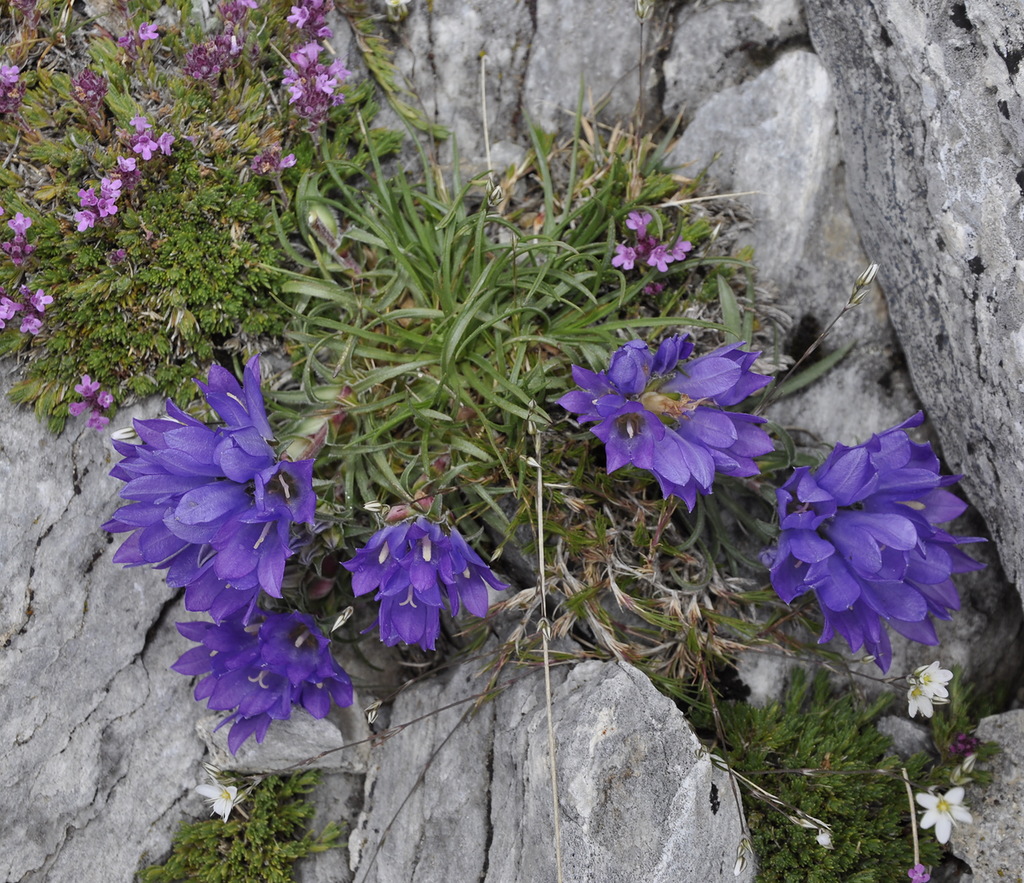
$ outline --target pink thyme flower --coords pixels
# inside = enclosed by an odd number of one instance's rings
[[[638,239],[642,238],[646,235],[647,225],[652,221],[652,216],[647,212],[642,213],[633,211],[629,213],[627,217],[626,224],[627,228],[636,231],[636,235]]]
[[[97,217],[96,213],[89,210],[82,210],[74,213],[74,219],[77,224],[77,230],[81,232],[94,227]]]
[[[45,294],[43,289],[39,289],[34,294],[29,295],[29,300],[33,308],[39,313],[45,313],[46,306],[53,302],[53,298]]]
[[[693,247],[691,242],[680,239],[677,239],[676,243],[671,247],[670,253],[674,261],[684,261]]]
[[[23,305],[6,296],[0,297],[0,322],[13,318],[15,313],[24,309]],[[1,323],[0,327],[4,327]]]
[[[616,255],[611,259],[612,266],[621,268],[627,270],[633,269],[637,257],[637,253],[633,248],[623,244],[616,245]]]
[[[145,22],[138,28],[138,36],[140,41],[156,40],[160,38],[155,24],[149,22]]]
[[[33,222],[30,218],[24,216],[21,212],[17,212],[14,218],[9,220],[7,225],[19,236],[24,236],[29,227],[31,227]]]
[[[137,134],[141,134],[146,130],[152,128],[151,124],[149,124],[147,118],[138,114],[130,120],[130,124],[135,128]]]
[[[41,329],[42,322],[38,316],[30,315],[26,315],[22,320],[20,331],[23,333],[28,333],[34,336],[38,334]]]
[[[161,152],[165,155],[170,156],[171,154],[171,146],[176,139],[173,135],[167,132],[163,132],[157,140],[157,143]]]
[[[656,266],[659,271],[663,272],[667,271],[668,266],[674,259],[663,244],[658,244],[647,257],[647,265]]]
[[[97,381],[92,381],[89,374],[82,375],[81,382],[75,385],[74,390],[85,398],[90,398],[100,391],[100,385]]]
[[[143,160],[147,161],[151,159],[155,152],[160,149],[160,144],[152,139],[147,132],[133,136],[132,141],[132,150],[141,155]]]

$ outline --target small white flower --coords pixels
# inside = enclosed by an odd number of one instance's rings
[[[930,690],[932,695],[944,698],[948,697],[948,693],[945,687],[953,678],[953,671],[939,668],[940,663],[936,661],[929,665],[917,668],[912,677],[926,689]]]
[[[917,803],[926,810],[920,821],[921,828],[926,829],[934,826],[936,838],[940,844],[948,843],[954,822],[973,823],[973,818],[967,807],[961,805],[965,792],[963,787],[955,787],[941,795],[918,793],[915,797]]]
[[[918,713],[927,718],[933,717],[933,705],[932,698],[920,684],[912,682],[908,692],[908,699],[909,707],[908,712],[910,717],[915,717]]]
[[[815,840],[825,849],[832,849],[833,847],[831,833],[825,829],[820,829]]]
[[[940,663],[936,661],[927,666],[918,667],[908,678],[909,687],[908,692],[909,715],[913,717],[920,713],[925,717],[932,718],[934,705],[945,704],[948,700],[948,692],[945,685],[953,678],[953,672],[939,668]]]
[[[232,810],[239,799],[237,787],[230,785],[226,786],[219,784],[200,784],[195,790],[213,805],[211,814],[220,815],[226,823]]]

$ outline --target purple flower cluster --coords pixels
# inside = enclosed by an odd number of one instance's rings
[[[632,340],[614,352],[607,371],[595,372],[573,365],[573,378],[580,389],[561,396],[557,403],[578,416],[579,423],[596,423],[590,430],[605,443],[608,473],[630,464],[652,472],[666,497],[678,495],[692,511],[697,494],[710,495],[715,475],[752,476],[760,471],[753,459],[774,449],[770,437],[757,425],[765,422],[763,418],[723,409],[738,404],[771,381],[769,377],[750,370],[759,353],[743,351],[738,344],[723,347],[679,365],[693,352],[693,344],[685,334],[664,339],[653,356],[644,340]]]
[[[188,416],[169,400],[166,419],[134,421],[141,445],[114,440],[115,449],[124,456],[110,474],[127,482],[120,495],[129,501],[103,527],[112,532],[131,532],[113,559],[127,566],[146,564],[168,569],[168,583],[185,587],[186,608],[209,611],[214,621],[178,623],[180,633],[200,645],[185,652],[172,667],[183,675],[203,675],[195,689],[196,700],[207,700],[208,708],[233,711],[219,726],[232,723],[227,745],[234,754],[251,734],[261,743],[272,721],[288,719],[296,705],[320,719],[328,713],[332,699],[341,706],[352,704],[352,681],[332,657],[329,642],[308,614],[267,612],[255,606],[260,590],[280,598],[285,559],[292,554],[293,526],[313,523],[316,502],[312,486],[312,461],[278,461],[269,444],[272,434],[259,385],[259,356],[246,365],[243,385],[219,365],[211,368],[207,383],[196,381],[208,405],[224,423],[215,429]],[[84,376],[83,384],[96,395],[95,385]]]
[[[135,130],[135,134],[129,137],[132,151],[140,155],[144,161],[148,161],[158,152],[167,156],[171,156],[171,147],[176,138],[168,132],[161,133],[154,141],[151,132],[153,128],[145,116],[136,116],[130,121]]]
[[[89,410],[90,416],[87,422],[87,427],[99,430],[104,429],[109,422],[109,418],[103,415],[103,411],[110,407],[113,402],[113,397],[111,393],[101,389],[99,382],[93,381],[88,374],[82,376],[81,382],[74,387],[75,391],[83,397],[83,401],[71,403],[69,407],[69,413],[76,417]]]
[[[71,93],[73,98],[83,109],[90,120],[96,123],[101,121],[100,114],[108,88],[108,84],[105,78],[87,68],[71,80]]]
[[[121,195],[122,181],[118,178],[111,178],[103,177],[100,183],[100,192],[98,197],[93,187],[79,190],[81,210],[75,213],[75,220],[77,224],[77,229],[81,232],[94,226],[97,219],[111,216],[117,213],[118,209],[116,202]]]
[[[306,121],[308,131],[315,131],[324,121],[330,109],[344,102],[344,96],[339,87],[351,74],[340,60],[334,60],[329,66],[319,62],[320,46],[312,41],[289,55],[294,66],[287,69],[282,82],[288,89],[291,96],[289,102]]]
[[[939,461],[929,445],[912,442],[905,430],[924,421],[920,412],[903,423],[852,448],[839,444],[818,468],[800,467],[776,493],[781,530],[776,547],[764,553],[774,590],[787,603],[810,591],[816,595],[824,617],[823,644],[839,632],[854,652],[865,646],[883,672],[891,665],[892,651],[885,624],[911,640],[930,645],[938,644],[931,617],[947,619],[960,603],[950,575],[984,567],[955,547],[959,543],[980,541],[976,538],[953,536],[935,526],[959,516],[967,505],[945,488],[960,477],[939,475]]]
[[[454,617],[462,605],[475,616],[485,616],[488,606],[488,586],[498,591],[507,588],[468,545],[456,528],[447,533],[440,525],[420,517],[382,528],[343,566],[353,574],[353,593],[359,596],[376,590],[375,600],[379,601],[378,624],[381,640],[390,647],[400,642],[419,645],[426,650],[433,650],[440,630],[440,612],[446,604]]]
[[[273,175],[286,168],[294,166],[297,160],[293,153],[282,157],[280,146],[273,146],[254,157],[249,168],[257,175]]]
[[[965,758],[977,752],[980,748],[982,743],[980,739],[972,735],[961,732],[956,735],[953,741],[949,746],[948,750],[951,755],[963,757]]]
[[[242,58],[247,38],[248,13],[257,7],[255,0],[229,0],[217,7],[224,24],[223,32],[191,47],[186,54],[182,70],[185,75],[213,86],[217,85],[222,72],[238,65]]]
[[[8,256],[14,265],[20,267],[31,254],[36,250],[35,246],[28,244],[26,234],[27,230],[32,226],[32,220],[18,211],[13,218],[8,220],[7,225],[15,234],[14,238],[8,242],[0,243],[0,247]],[[0,207],[0,216],[4,215],[4,210]]]
[[[93,228],[99,220],[114,216],[118,211],[118,198],[136,189],[142,177],[139,159],[134,156],[118,156],[117,167],[101,178],[98,194],[95,187],[82,188],[78,192],[81,207],[73,214],[79,232]],[[134,134],[122,133],[122,137],[127,137],[129,147],[145,161],[152,159],[157,153],[169,156],[176,137],[168,132],[163,132],[155,140],[151,134],[152,126],[144,116],[136,116],[130,121],[135,130]]]
[[[258,8],[257,0],[228,0],[218,6],[218,11],[225,23],[235,30],[247,23],[248,15],[251,10]]]
[[[224,33],[191,47],[186,54],[183,69],[185,75],[205,82],[212,86],[218,83],[221,72],[238,64],[244,47],[235,34]]]
[[[12,6],[21,12],[30,28],[35,28],[39,25],[40,16],[37,0],[12,0]]]
[[[285,561],[293,552],[292,525],[313,523],[316,501],[312,486],[312,460],[294,462],[278,460],[269,442],[273,438],[259,386],[259,356],[248,362],[242,387],[228,371],[216,365],[210,369],[208,384],[196,381],[208,405],[221,417],[225,425],[215,429],[189,416],[168,399],[168,419],[134,421],[142,444],[114,441],[114,447],[123,457],[110,474],[126,482],[120,496],[132,502],[118,510],[103,528],[114,533],[131,531],[113,560],[130,567],[146,564],[168,569],[168,583],[185,589],[185,606],[191,610],[208,610],[217,621],[243,608],[251,615],[261,588],[272,596],[280,597]]]
[[[20,67],[13,65],[0,65],[0,114],[11,114],[18,110],[23,99],[26,88],[25,84],[20,78]]]
[[[662,243],[655,237],[648,234],[648,227],[653,217],[648,213],[634,212],[628,214],[626,226],[633,231],[635,242],[631,245],[621,243],[616,246],[616,254],[612,259],[612,266],[631,271],[637,262],[642,262],[656,268],[661,272],[666,272],[670,263],[685,260],[693,246],[689,241],[678,239],[672,244]]]
[[[180,634],[200,645],[185,652],[171,668],[188,676],[204,675],[193,692],[197,700],[207,700],[207,707],[216,710],[235,710],[217,726],[232,724],[228,739],[229,750],[234,754],[251,734],[261,744],[272,721],[290,718],[294,706],[301,706],[315,718],[322,719],[328,713],[332,699],[341,708],[352,704],[353,696],[351,680],[331,654],[330,643],[310,616],[296,612],[284,614],[261,611],[247,620],[238,612],[218,622],[186,622],[177,624]]]
[[[27,333],[34,336],[38,334],[41,329],[43,316],[47,305],[53,302],[53,298],[48,295],[41,289],[32,292],[27,285],[22,284],[19,289],[19,293],[24,302],[15,301],[8,296],[5,288],[0,285],[0,329],[5,329],[7,321],[11,320],[17,312],[24,312],[19,329],[21,333]]]
[[[333,0],[299,0],[299,4],[291,7],[291,13],[286,20],[300,29],[303,35],[310,40],[329,39],[333,36],[333,32],[326,22],[326,14],[334,9]]]

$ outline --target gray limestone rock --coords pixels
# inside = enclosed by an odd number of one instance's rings
[[[3,638],[0,667],[5,712],[0,718],[0,819],[0,879],[14,881],[131,881],[138,863],[164,853],[183,813],[201,813],[201,801],[189,791],[196,783],[202,747],[191,733],[200,710],[191,699],[189,682],[168,668],[189,644],[174,630],[175,595],[159,574],[145,569],[125,570],[110,562],[115,545],[99,528],[116,506],[118,483],[106,475],[116,457],[105,436],[72,421],[64,435],[55,438],[28,410],[17,408],[0,394],[0,479],[4,485],[5,517],[0,523],[0,616]],[[5,381],[13,365],[1,364]],[[127,423],[130,415],[122,412],[117,423]]]
[[[484,684],[463,665],[448,682],[433,681],[407,690],[396,702],[392,720],[416,722],[387,738],[375,751],[367,786],[368,807],[350,841],[359,883],[451,879],[509,883],[554,879],[553,817],[543,676],[536,671],[510,685],[501,695],[474,712],[472,701]],[[753,863],[738,878],[732,875],[742,828],[726,775],[714,768],[679,711],[636,670],[620,664],[594,662],[552,672],[563,864],[566,881],[704,881],[753,879]]]
[[[969,0],[965,3],[908,3],[903,0],[870,0],[855,4],[808,0],[807,13],[814,45],[831,78],[837,104],[851,206],[866,249],[881,266],[879,274],[917,391],[933,422],[951,470],[965,473],[964,487],[989,524],[1010,580],[1017,581],[1024,570],[1024,534],[1020,529],[1024,484],[1024,426],[1020,418],[1020,391],[1024,386],[1024,217],[1021,200],[1024,189],[1024,97],[1019,71],[1024,35],[1024,13],[1018,3],[1001,0]]]
[[[798,47],[810,47],[801,0],[736,0],[732,2],[678,4],[672,19],[672,46],[660,62],[664,85],[664,109],[667,117],[682,112],[689,117],[710,98],[755,77],[774,62],[780,54]]]
[[[784,53],[757,76],[717,92],[698,108],[668,160],[693,174],[707,166],[720,192],[740,192],[754,222],[742,241],[754,246],[759,279],[779,292],[778,305],[790,315],[794,330],[790,345],[796,358],[847,304],[853,282],[872,260],[862,250],[846,202],[840,143],[835,129],[834,100],[828,74],[818,58],[809,51],[798,49]],[[856,347],[839,366],[802,393],[777,403],[767,414],[773,420],[809,431],[824,440],[853,444],[904,420],[918,409],[888,318],[884,301],[877,293],[846,315],[821,350],[827,352],[852,339]]]
[[[975,733],[981,740],[998,742],[1002,751],[987,765],[993,774],[993,783],[983,788],[968,786],[965,801],[974,819],[972,825],[954,826],[951,844],[954,854],[969,863],[976,883],[995,883],[999,881],[1020,881],[1024,872],[1024,827],[1020,824],[1024,814],[1024,710],[1015,710],[983,719]]]

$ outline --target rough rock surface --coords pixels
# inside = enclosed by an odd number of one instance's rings
[[[114,546],[99,528],[116,506],[117,484],[106,475],[115,457],[104,435],[72,424],[64,435],[55,437],[26,410],[15,408],[5,396],[0,396],[0,480],[4,489],[5,512],[0,524],[0,678],[5,712],[0,717],[0,879],[12,881],[131,881],[140,857],[160,855],[184,814],[201,814],[201,800],[190,792],[200,774],[201,745],[192,734],[201,710],[191,699],[189,682],[168,667],[188,645],[174,629],[174,596],[159,574],[144,569],[124,570],[110,562]],[[11,363],[0,364],[6,386]],[[122,412],[117,423],[127,423],[130,415]]]
[[[774,63],[742,83],[722,89],[697,108],[668,161],[688,165],[690,175],[705,167],[721,192],[739,192],[753,220],[740,241],[754,246],[759,279],[778,291],[779,306],[789,314],[795,330],[788,348],[796,358],[846,305],[854,281],[871,261],[861,248],[847,207],[831,85],[825,68],[814,53],[801,48],[782,53]],[[847,314],[822,348],[823,354],[852,339],[858,344],[839,367],[801,393],[774,405],[767,415],[774,420],[802,428],[826,440],[859,443],[871,434],[902,422],[919,408],[901,365],[901,359],[882,296],[877,292]]]
[[[1002,750],[987,766],[993,774],[993,783],[983,788],[968,786],[965,802],[970,809],[974,820],[970,826],[955,826],[951,842],[952,852],[970,865],[974,878],[978,883],[1024,881],[1024,827],[1020,824],[1024,814],[1024,710],[1015,710],[983,719],[975,734],[984,741],[996,741]]]
[[[807,13],[814,45],[831,78],[836,97],[851,206],[867,250],[881,265],[880,275],[918,394],[928,409],[951,470],[965,473],[965,486],[990,527],[1011,581],[1024,573],[1024,533],[1020,529],[1024,482],[1024,428],[1018,400],[1024,384],[1024,231],[1022,210],[1024,142],[1024,94],[1019,70],[1024,43],[1024,13],[1018,3],[1001,0],[931,3],[878,0],[855,4],[808,0]]]
[[[387,739],[374,751],[367,789],[370,806],[350,839],[356,881],[482,880],[493,883],[554,879],[553,820],[543,676],[534,671],[473,714],[473,700],[484,684],[465,665],[447,682],[434,681],[409,689],[395,702],[393,720],[417,722]],[[737,878],[732,875],[742,828],[726,775],[712,766],[680,712],[640,672],[622,664],[592,662],[553,672],[553,706],[565,881],[682,881],[753,880],[753,865]],[[461,847],[453,852],[423,844],[438,844],[440,832],[456,832]]]

